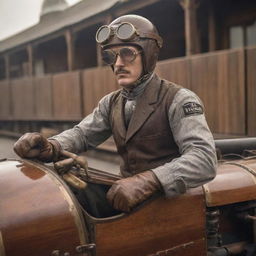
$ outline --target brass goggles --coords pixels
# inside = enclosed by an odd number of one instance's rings
[[[137,31],[133,25],[131,23],[127,22],[124,22],[119,25],[115,27],[110,26],[106,25],[101,26],[96,33],[96,42],[100,44],[105,43],[115,34],[117,37],[118,38],[123,41],[128,41],[139,35]]]
[[[102,60],[108,65],[114,65],[116,61],[118,54],[124,63],[129,63],[133,62],[136,58],[139,53],[140,55],[140,51],[138,52],[137,52],[133,49],[126,47],[124,47],[116,51],[110,49],[104,50],[103,50],[101,54],[102,56]]]

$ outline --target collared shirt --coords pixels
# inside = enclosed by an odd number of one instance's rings
[[[167,163],[152,170],[160,181],[166,196],[174,196],[185,192],[187,189],[199,186],[209,181],[215,177],[216,173],[216,158],[214,142],[212,135],[208,127],[204,114],[200,113],[194,113],[190,114],[184,111],[184,107],[192,103],[202,105],[200,99],[194,93],[187,89],[180,89],[176,94],[168,112],[169,122],[173,135],[175,141],[179,149],[181,156]],[[109,121],[110,105],[110,100],[113,93],[110,93],[101,99],[98,105],[91,114],[85,117],[78,125],[52,138],[57,140],[63,149],[73,152],[79,152],[96,147],[112,135],[111,126]],[[134,100],[136,105],[136,97]]]

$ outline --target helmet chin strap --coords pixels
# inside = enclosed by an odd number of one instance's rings
[[[132,90],[138,86],[140,84],[144,82],[150,78],[153,72],[148,72],[146,68],[146,64],[145,55],[142,48],[141,47],[142,52],[141,57],[142,55],[142,61],[143,69],[142,76],[132,84],[126,89]]]
[[[138,86],[140,84],[144,82],[150,78],[152,74],[152,72],[150,73],[146,73],[148,74],[143,75],[137,80],[132,84],[130,85],[128,89],[131,90],[132,90]]]
[[[128,88],[126,87],[122,89],[121,94],[122,96],[128,100],[135,100],[138,96],[142,94],[145,88],[152,78],[153,77],[153,73],[151,73],[143,76]]]

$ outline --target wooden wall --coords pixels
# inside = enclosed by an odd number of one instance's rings
[[[35,96],[35,115],[38,119],[45,120],[52,119],[53,117],[53,107],[52,86],[52,76],[48,75],[49,76],[40,77],[36,77],[34,78]]]
[[[208,123],[212,131],[216,133],[224,134],[245,135],[246,133],[246,106],[245,97],[246,93],[245,76],[245,53],[243,49],[238,49],[236,50],[228,50],[205,54],[195,55],[189,58],[180,58],[178,59],[159,62],[157,68],[157,73],[168,80],[172,81],[192,90],[200,97],[204,104]]]
[[[165,79],[176,83],[190,89],[190,68],[189,63],[187,58],[180,58],[176,59],[171,59],[158,62],[156,69],[156,73],[161,77]]]
[[[10,85],[11,89],[12,105],[12,111],[13,119],[16,120],[31,120],[36,119],[35,112],[35,88],[33,84],[33,79],[29,78],[21,78],[23,79],[19,79],[11,80]]]
[[[0,120],[7,120],[11,118],[11,95],[10,84],[8,81],[4,80],[3,80],[1,81],[0,82]]]
[[[246,122],[245,124],[246,116],[245,96],[244,63],[244,50],[234,50],[232,51],[222,51],[216,54],[208,54],[201,56],[195,56],[190,59],[190,71],[191,69],[190,86],[192,91],[196,92],[203,101],[206,111],[206,115],[210,128],[216,133],[244,135],[246,132]]]
[[[196,92],[202,100],[205,106],[207,119],[210,127],[214,133],[237,135],[245,135],[256,136],[256,89],[255,85],[256,79],[255,69],[256,65],[256,48],[254,48],[230,50],[221,51],[168,60],[158,62],[157,69],[157,73],[164,78],[177,83]],[[108,93],[119,88],[115,80],[112,71],[109,67],[102,67],[70,72],[62,73],[35,78],[27,78],[8,81],[0,81],[0,120],[45,120],[68,121],[78,121],[91,112],[101,98]]]
[[[247,86],[247,117],[248,135],[252,136],[256,136],[256,47],[252,47],[248,48],[246,53],[247,65],[247,72],[246,76]]]
[[[53,76],[52,80],[53,94],[53,119],[60,120],[78,120],[82,118],[82,114],[81,109],[82,103],[80,83],[80,72],[76,71],[74,72],[67,72],[58,74]]]
[[[83,107],[83,111],[84,115],[87,115],[91,113],[93,109],[97,106],[98,101],[105,95],[115,90],[119,89],[112,71],[109,67],[103,67],[99,68],[93,68],[82,71],[82,96],[84,103]]]

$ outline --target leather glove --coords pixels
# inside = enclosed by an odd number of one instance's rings
[[[74,165],[75,162],[74,159],[70,158],[66,158],[68,159],[61,160],[57,162],[54,163],[54,167],[57,172],[59,175],[63,175],[71,170]]]
[[[112,185],[107,194],[107,198],[110,203],[116,210],[120,210],[125,212],[129,212],[136,206],[140,203],[144,201],[156,192],[161,190],[161,186],[158,180],[155,175],[152,171],[147,171],[140,173],[130,177],[116,181],[115,184]]]
[[[64,156],[69,157],[67,158],[54,163],[54,167],[58,174],[62,175],[68,172],[73,168],[71,167],[76,167],[77,174],[78,173],[85,175],[83,176],[88,176],[88,172],[87,174],[88,168],[88,164],[87,160],[85,156],[77,155],[75,154],[64,150],[64,151],[61,152],[63,157]]]
[[[61,150],[59,143],[55,140],[49,140],[47,139],[39,133],[25,133],[14,145],[14,150],[16,154],[23,158],[35,158],[44,162],[48,162],[55,161],[58,159],[60,152],[60,148]]]

